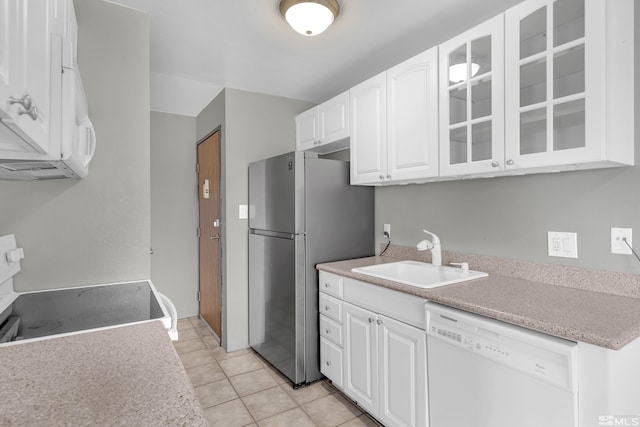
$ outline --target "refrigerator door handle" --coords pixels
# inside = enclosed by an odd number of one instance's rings
[[[295,239],[296,234],[281,232],[271,231],[256,229],[250,229],[249,232],[251,234],[269,237],[273,237],[286,239],[293,240]]]

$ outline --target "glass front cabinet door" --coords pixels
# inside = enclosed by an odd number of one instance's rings
[[[504,15],[500,15],[440,45],[439,53],[440,79],[440,176],[450,176],[476,174],[502,170],[504,157]]]
[[[632,0],[529,0],[509,9],[505,14],[505,163],[507,169],[534,168],[545,168],[606,161],[633,162],[633,153],[622,147],[630,145],[623,142],[634,134],[631,126],[630,136],[627,131],[632,124],[633,96],[633,49],[624,56],[624,39],[633,46],[633,25],[631,20],[630,35],[624,28],[629,18],[622,16],[625,8],[630,7],[630,19],[633,15]],[[626,78],[623,71],[630,57],[630,62]]]

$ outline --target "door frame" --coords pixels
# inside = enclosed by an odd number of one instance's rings
[[[223,261],[226,259],[226,236],[225,193],[224,152],[224,134],[222,130],[222,125],[219,125],[203,137],[197,140],[195,145],[196,153],[196,166],[198,163],[198,146],[219,131],[220,151],[220,177],[219,181],[220,207],[220,244],[219,258],[220,294],[220,323],[221,333],[219,337],[221,347],[226,345],[227,338],[226,327],[226,267]],[[200,185],[197,170],[195,175],[196,187],[196,214],[198,226],[200,226],[200,212],[199,199]],[[200,242],[198,237],[197,243],[198,263],[198,292],[200,292]],[[198,317],[203,320],[200,311],[200,305],[198,300]]]

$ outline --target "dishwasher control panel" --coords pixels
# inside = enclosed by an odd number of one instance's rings
[[[478,355],[571,391],[576,388],[577,369],[576,358],[576,343],[481,316],[445,307],[430,302],[426,304],[428,347],[431,340],[436,339]]]

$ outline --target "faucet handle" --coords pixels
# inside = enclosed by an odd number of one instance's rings
[[[457,263],[455,262],[451,262],[450,265],[454,266],[458,266],[460,267],[462,271],[468,271],[469,269],[469,264],[466,262]]]
[[[417,250],[422,251],[429,250],[433,248],[434,247],[433,243],[427,240],[421,240],[416,246]]]

